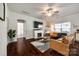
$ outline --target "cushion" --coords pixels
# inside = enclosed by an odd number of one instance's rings
[[[52,32],[49,34],[53,37],[57,37],[58,32],[57,34],[57,32]]]
[[[67,38],[69,42],[69,44],[71,44],[74,38],[74,35],[71,35],[67,36]]]
[[[62,43],[66,44],[70,43],[69,42],[66,36],[62,38]]]

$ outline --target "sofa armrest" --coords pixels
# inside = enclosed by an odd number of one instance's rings
[[[52,39],[50,44],[51,48],[63,55],[69,55],[69,44],[65,44],[60,41]]]

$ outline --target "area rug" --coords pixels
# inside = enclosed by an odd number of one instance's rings
[[[36,47],[39,51],[43,53],[50,48],[50,42],[44,43],[43,43],[39,41],[35,41],[30,43],[32,44],[32,45]]]

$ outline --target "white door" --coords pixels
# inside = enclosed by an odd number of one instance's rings
[[[24,22],[17,22],[17,37],[19,38],[24,37]]]

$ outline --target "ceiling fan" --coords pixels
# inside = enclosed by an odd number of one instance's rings
[[[53,8],[54,3],[53,5],[53,3],[48,3],[48,7],[50,7],[48,9],[44,10],[42,14],[46,15],[47,16],[51,16],[59,13],[59,11],[55,8]]]

